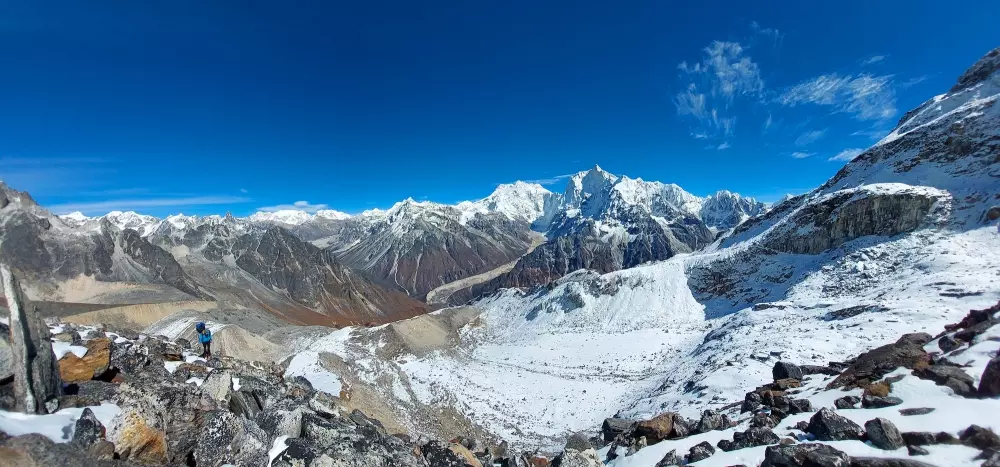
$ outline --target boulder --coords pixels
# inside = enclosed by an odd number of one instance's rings
[[[601,433],[605,442],[610,442],[615,439],[618,435],[622,434],[632,426],[633,421],[619,418],[607,418],[603,421]]]
[[[899,413],[904,416],[913,416],[929,414],[935,410],[934,408],[924,407],[922,408],[914,408],[900,409]]]
[[[686,463],[692,463],[707,459],[715,453],[715,449],[711,444],[706,441],[703,441],[690,448],[688,455],[686,457]]]
[[[114,444],[106,440],[100,440],[91,446],[87,451],[88,455],[97,460],[102,460],[109,461],[115,458],[115,448]]]
[[[773,417],[766,413],[761,412],[754,414],[750,421],[750,427],[755,428],[765,428],[772,429],[778,425],[779,421]]]
[[[911,373],[919,378],[932,381],[941,386],[945,386],[953,390],[957,396],[971,397],[977,394],[973,378],[960,368],[955,366],[938,364],[940,365],[932,365],[916,369]]]
[[[854,396],[845,396],[835,400],[834,404],[837,409],[854,409],[861,400],[861,398]]]
[[[765,449],[764,460],[760,467],[847,467],[851,466],[849,456],[845,453],[827,445],[811,443],[791,445],[778,445],[770,446]]]
[[[589,449],[582,451],[578,451],[571,449],[566,449],[559,458],[559,467],[603,467],[603,463],[594,449]]]
[[[565,449],[570,449],[578,451],[584,451],[593,448],[588,436],[582,432],[577,432],[569,437],[565,445]]]
[[[332,464],[332,459],[325,455],[315,441],[303,438],[291,438],[286,441],[286,448],[275,458],[270,467],[293,467],[317,465],[328,465]],[[328,464],[322,464],[322,462],[328,462]]]
[[[876,418],[866,422],[864,426],[868,440],[876,447],[885,450],[896,450],[906,445],[898,430],[892,422],[884,418]]]
[[[74,431],[71,443],[83,450],[87,450],[97,443],[105,439],[105,429],[102,423],[96,417],[90,408],[85,408],[80,417],[75,423]]]
[[[990,429],[976,425],[972,425],[965,429],[961,434],[959,439],[963,445],[974,447],[981,450],[991,449],[1000,450],[1000,437]]]
[[[991,359],[981,377],[980,383],[978,389],[979,396],[993,398],[1000,397],[1000,355]]]
[[[938,341],[938,345],[941,350],[945,353],[950,352],[960,347],[961,347],[962,343],[950,335],[946,335],[941,337]]]
[[[807,432],[813,434],[817,440],[828,441],[860,440],[864,432],[859,425],[827,408],[823,408],[813,416],[810,420]]]
[[[838,375],[841,371],[833,367],[832,369],[830,366],[812,365],[800,365],[799,367],[804,375],[819,374],[834,376]]]
[[[133,407],[125,409],[115,417],[110,428],[114,443],[121,459],[144,464],[162,464],[168,462],[167,452],[166,435],[163,430],[157,427],[157,423],[141,411]]]
[[[672,450],[667,453],[664,456],[654,467],[662,467],[679,466],[681,462],[677,455],[676,450]]]
[[[868,395],[862,396],[862,407],[868,409],[873,409],[890,407],[902,404],[903,400],[897,397],[891,396],[883,397]]]
[[[633,428],[634,438],[645,436],[651,445],[664,440],[670,438],[674,433],[674,422],[680,415],[673,412],[667,412],[650,419],[637,422]]]
[[[53,411],[58,407],[57,400],[62,387],[57,364],[51,346],[49,329],[38,314],[36,306],[29,302],[24,295],[17,280],[6,265],[0,264],[0,281],[10,314],[9,323],[9,341],[13,373],[13,404],[18,411],[34,414],[39,413],[43,414]]]
[[[726,416],[711,410],[705,410],[702,414],[695,430],[699,433],[704,433],[720,429],[725,429],[729,427],[730,422]]]
[[[60,375],[64,383],[78,383],[101,377],[109,369],[112,341],[108,338],[104,337],[90,340],[86,344],[87,352],[81,359],[71,352],[65,354],[63,358],[58,361]]]
[[[224,405],[228,405],[232,388],[232,375],[226,371],[212,371],[201,385],[201,391],[219,403]]]
[[[718,443],[721,450],[728,451],[737,450],[751,447],[777,444],[781,439],[768,428],[759,427],[751,428],[744,432],[735,432],[733,436],[733,441],[728,443]]]
[[[986,211],[985,218],[988,222],[996,221],[994,220],[1000,219],[1000,206],[993,206]],[[2,204],[2,201],[0,201],[0,204]]]
[[[925,333],[905,334],[894,343],[885,345],[859,355],[854,363],[828,385],[828,389],[839,388],[864,388],[869,384],[880,379],[900,366],[912,369],[929,364],[929,357],[922,347],[933,338]]]
[[[801,381],[797,379],[788,378],[786,379],[781,379],[774,382],[773,385],[775,389],[784,391],[790,389],[798,388],[801,387]]]
[[[175,343],[183,349],[187,350],[191,350],[191,345],[189,340],[183,338],[179,338],[175,340]]]
[[[804,376],[800,367],[791,363],[779,361],[775,363],[774,367],[772,369],[773,380],[777,381],[785,379],[789,379],[802,380]]]
[[[749,392],[745,394],[745,398],[741,406],[741,413],[750,412],[755,412],[763,406],[763,401],[762,397],[759,393],[755,392]]]
[[[281,436],[285,436],[290,438],[299,436],[302,431],[302,422],[303,416],[306,412],[304,408],[300,406],[299,407],[277,408],[259,412],[253,420],[271,439]]]
[[[240,418],[225,410],[208,411],[203,417],[204,421],[201,431],[198,433],[197,444],[193,452],[193,457],[197,465],[210,465],[214,466],[226,464],[247,465],[266,465],[268,459],[267,454],[271,445],[265,433],[248,420]]]
[[[902,432],[901,436],[907,445],[920,446],[938,444],[937,440],[934,434],[929,432]]]

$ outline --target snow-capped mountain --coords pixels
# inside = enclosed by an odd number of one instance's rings
[[[709,226],[721,229],[729,229],[735,227],[750,218],[765,213],[767,209],[765,204],[748,197],[744,197],[726,190],[721,190],[716,193],[705,198],[701,202],[698,211],[700,218]]]
[[[540,185],[518,181],[512,184],[502,184],[490,195],[480,201],[459,203],[456,207],[469,215],[473,213],[498,213],[506,215],[509,219],[524,221],[530,224],[539,223],[535,230],[544,230],[548,219],[555,215],[560,206],[560,197]]]
[[[279,211],[267,212],[260,211],[246,218],[253,222],[258,222],[273,223],[289,225],[300,225],[315,220],[345,220],[351,217],[349,214],[334,210],[319,210],[312,214],[299,210],[277,210]]]

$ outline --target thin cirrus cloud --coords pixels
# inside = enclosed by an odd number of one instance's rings
[[[872,65],[880,63],[886,59],[886,56],[882,55],[873,55],[861,61],[861,64],[864,66]]]
[[[303,211],[310,214],[314,214],[318,211],[328,209],[328,204],[313,204],[306,201],[297,201],[291,204],[283,204],[272,206],[259,207],[256,211],[269,212],[273,212],[289,210]]]
[[[556,184],[571,177],[576,174],[565,174],[563,175],[559,175],[547,178],[538,179],[530,180],[526,180],[525,183],[537,184],[545,186],[552,185]]]
[[[57,214],[64,214],[79,211],[85,214],[104,214],[111,211],[132,211],[158,207],[185,207],[211,205],[239,204],[251,201],[249,198],[233,196],[196,196],[194,197],[110,200],[90,202],[57,204],[50,206],[50,210]]]
[[[803,133],[796,138],[795,143],[796,146],[806,146],[815,142],[821,139],[825,135],[826,131],[825,129],[823,130],[813,130]]]
[[[848,75],[844,76],[833,73],[816,77],[791,87],[778,97],[777,102],[789,107],[809,104],[834,107],[835,111],[851,114],[855,119],[864,121],[879,120],[886,120],[893,117],[897,113],[895,92],[892,85],[893,75],[878,76],[871,74]]]
[[[802,159],[810,157],[816,153],[800,151],[796,151],[796,152],[791,153],[791,157],[792,157],[796,159]]]
[[[837,154],[829,158],[830,161],[842,161],[847,162],[851,161],[861,154],[865,150],[858,148],[849,148],[841,151]]]

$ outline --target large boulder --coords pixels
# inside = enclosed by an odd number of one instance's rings
[[[854,396],[848,395],[850,396],[844,396],[839,398],[834,401],[834,406],[838,409],[854,409],[861,400],[861,398]]]
[[[981,450],[991,449],[1000,450],[1000,437],[990,429],[975,425],[971,425],[961,433],[960,438],[961,443],[967,446],[974,447]]]
[[[107,467],[126,467],[135,465],[118,461],[96,459],[89,456],[71,443],[55,443],[45,436],[33,433],[12,438],[0,442],[0,465],[12,467],[45,467],[52,466]]]
[[[652,444],[668,439],[674,436],[675,428],[675,420],[682,417],[678,414],[673,412],[667,412],[650,419],[637,422],[633,429],[634,438],[646,437],[647,441]]]
[[[266,465],[271,444],[266,434],[251,421],[238,417],[227,411],[217,410],[205,414],[203,424],[192,456],[197,465],[214,465],[233,464],[243,466]]]
[[[865,431],[859,425],[827,408],[823,408],[810,419],[808,427],[806,431],[814,435],[817,440],[824,441],[860,440]]]
[[[777,444],[781,439],[768,428],[760,427],[755,427],[749,429],[744,432],[735,432],[733,436],[733,441],[723,440],[718,443],[719,448],[725,451],[730,451],[742,449],[750,447],[761,446],[773,444]]]
[[[900,433],[894,424],[886,418],[876,418],[866,422],[864,427],[869,441],[876,447],[885,450],[895,450],[903,447],[906,445]]]
[[[862,398],[862,407],[868,409],[873,409],[890,407],[902,404],[904,401],[900,398],[893,396],[887,396],[883,397],[871,395],[864,395]]]
[[[929,365],[929,357],[922,347],[933,338],[925,333],[915,333],[902,336],[897,342],[885,345],[864,353],[857,357],[854,363],[828,385],[828,389],[839,388],[863,388],[883,377],[901,366],[910,369]]]
[[[482,463],[478,460],[472,452],[460,444],[454,443],[447,443],[436,441],[432,441],[421,448],[421,449],[430,467],[482,467]],[[569,453],[578,453],[571,450],[564,453],[564,456]]]
[[[702,414],[696,428],[697,433],[705,433],[711,431],[728,428],[731,422],[727,416],[711,410],[705,410]]]
[[[682,460],[678,458],[676,450],[671,450],[663,456],[659,462],[654,467],[664,467],[679,466]]]
[[[82,358],[78,357],[72,352],[66,353],[64,357],[58,361],[60,376],[65,383],[78,383],[86,381],[102,376],[109,369],[112,343],[109,338],[104,337],[90,340],[86,344],[87,352]]]
[[[1000,355],[991,359],[982,375],[978,389],[978,393],[983,397],[992,397],[990,398],[1000,397]]]
[[[811,443],[804,444],[782,445],[769,446],[765,450],[764,460],[760,467],[850,467],[850,457],[845,453],[827,445]]]

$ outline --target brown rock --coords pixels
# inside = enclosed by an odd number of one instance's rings
[[[870,384],[864,388],[864,395],[867,395],[881,397],[887,397],[891,390],[891,385],[884,381],[880,381]]]
[[[645,436],[650,444],[654,444],[670,437],[674,430],[674,421],[678,414],[673,412],[667,412],[654,417],[653,419],[637,422],[634,428],[634,436],[637,437]]]
[[[122,459],[148,464],[162,464],[168,462],[165,435],[162,431],[148,425],[146,420],[137,412],[133,410],[129,410],[119,415],[120,419],[116,433],[115,446]]]
[[[60,376],[65,383],[77,383],[90,380],[100,376],[108,369],[111,351],[111,341],[107,338],[96,338],[87,343],[87,354],[81,359],[71,352],[58,361]]]
[[[781,390],[785,390],[802,387],[800,380],[790,378],[786,378],[775,381],[774,385],[777,389]]]
[[[986,216],[987,221],[992,221],[1000,219],[1000,206],[993,206],[987,211]]]

